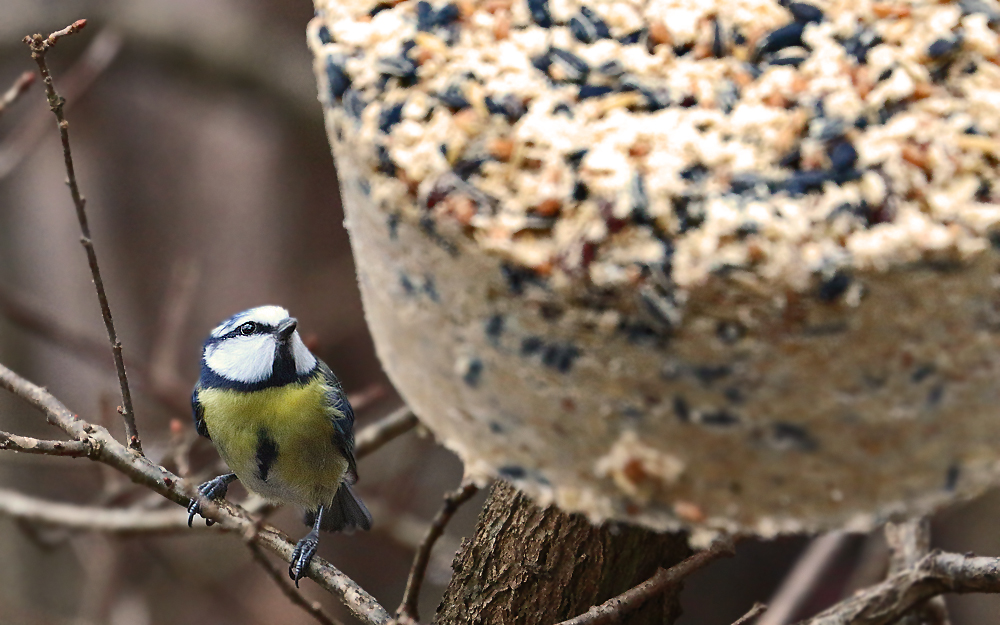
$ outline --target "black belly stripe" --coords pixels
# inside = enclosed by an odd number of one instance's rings
[[[268,430],[262,427],[258,429],[257,435],[256,458],[259,480],[266,482],[270,470],[278,456],[278,446],[275,440],[271,436]]]

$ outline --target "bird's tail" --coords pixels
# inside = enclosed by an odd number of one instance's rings
[[[362,501],[354,493],[349,484],[342,482],[333,500],[325,509],[319,528],[326,531],[350,531],[357,529],[370,530],[372,525],[372,516]],[[315,512],[310,511],[306,513],[304,521],[308,525],[312,525],[315,520]]]

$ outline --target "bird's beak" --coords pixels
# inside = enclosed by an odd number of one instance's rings
[[[287,341],[295,331],[297,326],[297,319],[293,318],[288,318],[280,323],[277,328],[277,336],[283,341]]]

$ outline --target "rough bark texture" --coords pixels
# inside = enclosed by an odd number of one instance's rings
[[[619,525],[594,527],[583,516],[566,514],[553,507],[541,509],[506,483],[498,483],[493,489],[480,517],[474,539],[464,541],[453,565],[455,573],[438,609],[434,623],[441,625],[492,625],[496,624],[549,625],[577,615],[651,577],[659,566],[669,567],[691,554],[683,534],[659,534],[638,528]],[[631,625],[670,625],[680,616],[678,587],[649,602],[624,620]]]

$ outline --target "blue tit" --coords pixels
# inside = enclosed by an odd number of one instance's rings
[[[261,306],[236,314],[215,328],[204,343],[200,376],[192,395],[193,417],[198,434],[210,439],[232,472],[201,484],[200,493],[208,499],[222,499],[232,481],[239,479],[247,489],[273,502],[298,505],[305,510],[305,522],[313,529],[297,543],[288,574],[298,585],[318,547],[319,530],[334,531],[371,528],[372,516],[350,487],[357,479],[353,431],[354,413],[341,386],[331,369],[308,350],[296,330],[297,322],[283,307]],[[189,523],[200,510],[197,499],[189,504]]]

